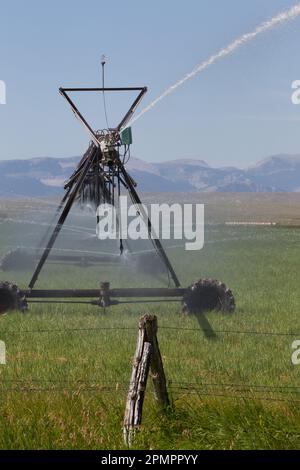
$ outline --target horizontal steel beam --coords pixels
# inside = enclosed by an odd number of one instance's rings
[[[110,289],[108,292],[109,297],[114,298],[157,298],[178,297],[182,297],[187,289],[184,288],[121,288],[117,289]],[[27,299],[35,298],[98,298],[100,295],[100,286],[99,289],[76,289],[42,290],[38,289],[30,290],[23,290],[21,294],[25,295]]]
[[[67,262],[90,263],[96,264],[99,263],[119,263],[122,261],[121,260],[120,256],[112,255],[102,255],[90,256],[82,255],[84,256],[68,255],[52,255],[49,259],[49,261]]]
[[[130,91],[140,91],[145,90],[145,92],[147,91],[147,87],[118,87],[92,88],[67,88],[61,87],[62,90],[68,92],[94,92],[98,91],[101,92],[105,91],[109,92]]]

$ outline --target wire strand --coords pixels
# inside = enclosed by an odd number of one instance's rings
[[[47,329],[25,330],[0,330],[0,333],[20,334],[31,333],[43,333],[48,332],[50,333],[78,331],[121,331],[128,330],[135,331],[138,329],[135,327],[80,327],[78,328],[61,328]],[[295,337],[300,336],[300,332],[281,332],[263,331],[241,330],[214,330],[213,329],[214,333],[223,334],[232,334],[251,335],[274,336],[291,337]],[[162,330],[178,331],[193,332],[211,332],[211,329],[197,328],[186,328],[176,327],[160,326],[159,329]]]

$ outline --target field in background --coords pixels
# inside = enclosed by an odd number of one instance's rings
[[[232,220],[250,221],[275,222],[281,225],[300,225],[300,215],[299,211],[300,201],[300,192],[298,193],[191,193],[146,193],[142,194],[142,200],[146,202],[183,203],[196,202],[205,204],[205,210],[207,221],[211,223],[223,223]],[[6,214],[19,213],[32,208],[38,209],[47,204],[47,200],[43,199],[10,200],[0,199],[0,217]],[[50,202],[55,203],[55,198]]]
[[[223,223],[233,221],[250,222],[265,222],[276,223],[280,225],[300,225],[300,214],[299,210],[300,204],[300,193],[199,193],[201,194],[188,193],[182,194],[178,193],[170,194],[165,194],[153,195],[145,194],[147,201],[155,201],[159,200],[170,203],[175,202],[184,203],[194,202],[203,203],[205,206],[205,211],[206,221],[210,223]]]
[[[0,366],[0,448],[70,448],[119,449],[124,447],[122,439],[122,421],[137,332],[138,318],[146,312],[158,315],[160,345],[174,409],[164,417],[158,412],[151,392],[147,393],[142,428],[136,439],[136,448],[159,449],[295,449],[300,447],[300,406],[299,367],[291,364],[292,342],[300,337],[299,307],[300,303],[299,279],[300,263],[299,250],[300,242],[299,219],[300,194],[248,195],[207,194],[203,195],[176,195],[164,196],[164,201],[201,202],[206,203],[206,244],[201,252],[185,252],[180,248],[168,248],[169,253],[184,287],[201,276],[222,279],[235,293],[238,308],[232,316],[213,312],[206,314],[218,337],[213,340],[205,336],[196,317],[184,317],[178,303],[157,303],[116,306],[104,312],[95,307],[82,305],[32,305],[25,315],[15,312],[0,318],[0,337],[7,345],[7,366]],[[69,283],[75,286],[94,287],[98,285],[95,268],[65,267],[56,271],[53,265],[48,270],[49,278],[42,278],[39,287],[67,287]],[[2,202],[0,208],[3,217],[0,226],[0,252],[4,252],[12,239],[10,233],[14,224],[5,221],[5,217],[26,217],[27,211],[41,207],[37,202]],[[235,221],[275,222],[284,226],[266,227],[225,227],[224,222]],[[142,278],[131,271],[126,278],[127,285],[157,285],[157,280]],[[18,281],[25,288],[30,273],[0,272],[0,278]],[[156,199],[148,194],[147,201]],[[112,286],[117,287],[112,276]]]

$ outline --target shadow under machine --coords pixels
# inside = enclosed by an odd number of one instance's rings
[[[208,310],[217,310],[231,313],[235,307],[234,294],[222,283],[212,279],[200,279],[188,287],[182,287],[170,260],[159,239],[154,232],[151,221],[143,207],[137,191],[137,185],[126,169],[124,156],[129,154],[132,138],[131,128],[128,124],[141,100],[147,91],[147,87],[124,87],[114,88],[104,87],[104,63],[102,63],[103,73],[103,86],[99,88],[60,88],[60,93],[70,106],[75,116],[87,132],[90,138],[89,146],[72,175],[64,185],[65,194],[57,208],[57,223],[41,242],[43,248],[38,259],[34,259],[34,271],[27,289],[19,289],[15,284],[8,281],[0,281],[0,314],[12,310],[26,310],[30,302],[47,302],[52,301],[66,303],[72,300],[85,299],[87,303],[101,307],[107,307],[125,302],[136,302],[174,300],[182,301],[184,311],[188,313],[196,313]],[[36,289],[35,285],[56,241],[73,206],[77,204],[90,204],[96,211],[99,206],[106,203],[118,208],[121,191],[126,191],[131,201],[147,227],[149,239],[153,245],[153,249],[172,281],[174,287],[140,288],[111,288],[109,281],[99,279],[99,284],[93,289]],[[136,92],[137,96],[128,111],[116,127],[95,131],[81,113],[70,97],[71,92],[88,93],[111,93]],[[127,240],[122,240],[120,221],[118,218],[120,257],[123,257],[124,247],[130,251]],[[107,260],[105,256],[90,256],[85,262],[98,264]],[[20,258],[20,253],[15,252],[8,255],[1,263],[9,263],[13,256]],[[60,256],[54,256],[58,262]]]

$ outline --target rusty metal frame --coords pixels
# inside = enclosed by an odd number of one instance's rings
[[[144,95],[147,91],[147,87],[130,87],[108,88],[109,87],[101,88],[64,88],[60,87],[59,90],[60,94],[64,97],[69,104],[73,112],[90,136],[91,139],[98,148],[99,146],[99,141],[94,131],[80,112],[75,104],[68,94],[68,93],[73,92],[118,92],[137,91],[141,92],[139,94],[130,107],[128,111],[124,116],[116,128],[110,129],[113,130],[120,131],[129,122],[131,117],[134,113],[137,107],[142,99]]]
[[[42,254],[35,269],[29,284],[30,293],[31,292],[58,236],[87,175],[89,170],[98,157],[102,155],[99,138],[79,110],[68,94],[71,92],[116,92],[139,91],[139,94],[132,104],[129,109],[116,128],[108,129],[109,132],[118,132],[128,123],[136,108],[147,91],[147,87],[126,87],[110,88],[106,87],[98,88],[61,88],[59,90],[60,94],[64,97],[70,106],[75,116],[80,122],[88,133],[93,142],[79,164],[74,176],[66,185],[67,192],[59,207],[59,212],[62,210],[58,221],[52,233],[47,245]],[[153,242],[169,272],[175,284],[176,288],[180,288],[180,283],[172,265],[162,246],[160,240],[152,236],[153,229],[149,218],[147,215],[147,223],[149,235],[153,240]],[[129,175],[121,161],[118,164],[121,178],[124,185],[129,192],[134,203],[140,205],[141,201],[135,189],[133,180]]]

